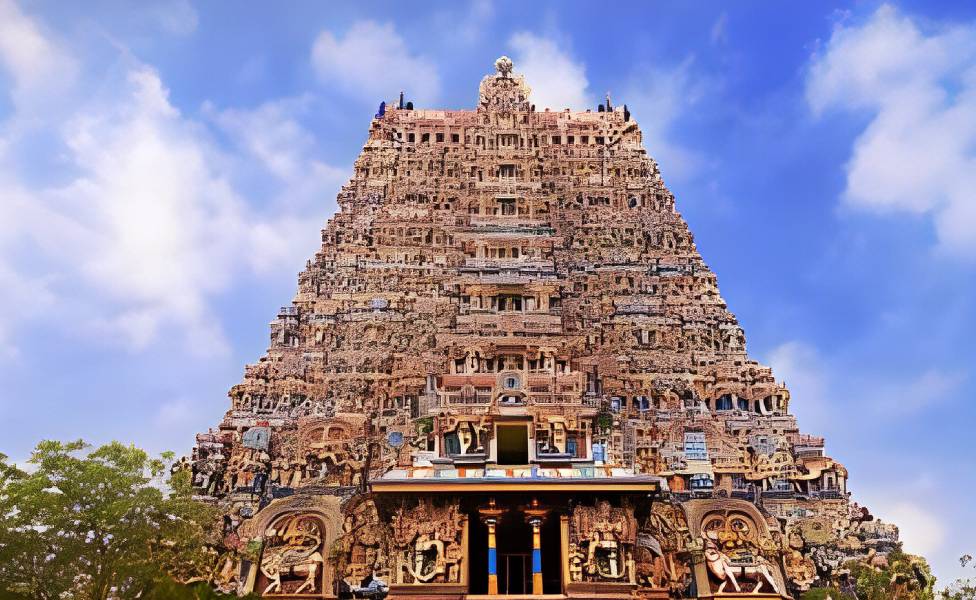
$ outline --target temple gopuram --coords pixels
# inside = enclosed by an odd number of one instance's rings
[[[218,427],[198,436],[191,467],[199,497],[220,507],[223,515],[219,588],[277,598],[486,599],[500,596],[614,600],[629,598],[790,598],[831,577],[849,560],[878,560],[899,546],[898,532],[849,499],[846,468],[825,454],[823,438],[801,432],[790,411],[790,393],[769,369],[748,357],[743,330],[719,293],[716,276],[703,261],[628,108],[607,103],[587,112],[536,110],[523,77],[504,56],[482,81],[474,110],[423,110],[400,98],[379,106],[351,179],[338,194],[339,210],[322,231],[322,247],[301,273],[296,298],[271,322],[270,349],[229,392],[231,406]]]

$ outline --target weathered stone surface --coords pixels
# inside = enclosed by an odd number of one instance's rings
[[[716,276],[706,265],[626,107],[601,106],[597,112],[536,112],[529,88],[504,57],[482,82],[476,110],[416,110],[402,102],[386,104],[373,120],[352,178],[338,196],[339,210],[322,232],[322,247],[299,277],[298,293],[271,324],[270,348],[230,392],[231,407],[218,428],[199,436],[192,463],[199,493],[226,509],[225,538],[230,562],[221,586],[279,594],[429,595],[458,597],[476,586],[469,534],[506,511],[522,511],[539,531],[544,519],[561,519],[566,528],[561,546],[564,573],[552,576],[566,593],[656,597],[757,592],[774,595],[805,588],[852,558],[888,552],[897,542],[897,529],[877,523],[848,498],[846,469],[824,453],[824,439],[801,433],[789,411],[790,394],[769,369],[748,357],[743,331],[719,293]],[[457,492],[457,482],[540,482],[635,481],[655,488],[651,497],[592,491],[525,504],[496,508],[493,491]],[[382,482],[415,483],[423,493],[380,494]],[[527,495],[544,489],[521,483]]]

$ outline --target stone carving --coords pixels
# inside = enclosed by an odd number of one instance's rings
[[[351,500],[345,511],[341,537],[337,540],[333,558],[337,574],[349,588],[360,587],[363,581],[370,579],[379,579],[389,582],[388,548],[392,538],[391,531],[381,521],[375,504],[369,497]]]
[[[287,592],[293,594],[318,592],[317,579],[321,574],[324,561],[322,550],[324,535],[321,525],[317,518],[305,515],[289,515],[277,520],[265,533],[266,546],[261,558],[260,570],[269,582],[261,592],[265,595]],[[292,589],[285,589],[294,577],[300,578],[298,586]]]
[[[510,58],[506,56],[502,56],[495,61],[495,67],[498,74],[502,77],[508,77],[511,75],[513,68],[513,64]]]
[[[688,589],[691,579],[691,571],[687,562],[689,544],[691,540],[686,519],[680,505],[666,502],[652,502],[651,510],[637,537],[637,547],[635,557],[637,583],[644,587],[666,589],[670,592],[676,594]]]
[[[453,517],[411,495],[377,507],[369,487],[386,474],[423,478],[499,475],[533,480],[543,473],[584,478],[638,473],[665,481],[671,497],[629,511],[618,496],[580,498],[584,506],[564,506],[574,533],[569,545],[569,581],[591,585],[633,585],[687,595],[708,552],[717,572],[731,574],[740,587],[772,591],[760,559],[773,563],[778,589],[796,591],[827,582],[852,560],[880,562],[898,546],[896,528],[872,520],[868,511],[850,502],[845,467],[825,454],[824,439],[803,433],[790,411],[791,393],[746,352],[744,332],[721,296],[715,273],[706,264],[626,106],[613,106],[609,97],[592,111],[533,106],[530,87],[505,56],[480,83],[477,106],[467,110],[429,110],[389,99],[369,125],[366,143],[337,199],[339,210],[321,231],[322,245],[299,276],[295,299],[273,316],[266,352],[229,392],[229,408],[217,427],[199,436],[189,463],[198,495],[220,507],[227,588],[273,594],[305,582],[266,564],[281,585],[260,574],[255,546],[266,535],[246,525],[265,518],[268,507],[286,497],[341,499],[345,524],[331,527],[326,563],[318,566],[347,593],[415,583],[456,585],[465,557],[454,526],[441,530],[430,523],[455,523],[461,507],[485,505],[484,497],[457,500]],[[764,513],[739,510],[755,524],[754,578],[737,569],[743,550],[726,546],[727,531],[706,545],[696,501],[742,501]],[[407,500],[401,525],[412,537],[404,543],[392,533],[396,501]],[[512,424],[525,430],[525,440],[503,439]],[[410,516],[414,510],[432,511],[430,521]],[[725,591],[736,589],[727,575]]]
[[[636,522],[631,508],[614,508],[608,501],[600,501],[594,506],[577,506],[573,512],[573,538],[574,545],[571,550],[572,559],[577,565],[577,580],[593,580],[628,581],[635,577],[634,570],[634,548],[636,541]]]
[[[758,593],[765,588],[774,593],[781,593],[775,577],[772,565],[763,555],[763,550],[760,546],[759,530],[751,517],[740,513],[713,513],[706,515],[703,521],[701,537],[703,541],[704,556],[709,572],[717,585],[716,592],[724,592],[730,583],[735,592],[743,591],[740,580],[751,581],[753,585],[749,592]]]
[[[392,526],[395,544],[399,552],[400,565],[397,569],[399,581],[406,583],[457,583],[460,579],[460,570],[463,557],[461,543],[463,516],[454,505],[437,506],[428,497],[410,508],[402,507],[394,514]]]

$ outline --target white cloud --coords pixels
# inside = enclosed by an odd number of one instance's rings
[[[64,99],[41,119],[16,104],[0,131],[18,131],[0,142],[0,288],[0,358],[16,359],[18,335],[43,314],[51,328],[138,350],[164,339],[184,343],[193,353],[212,354],[225,351],[226,345],[215,303],[246,275],[282,270],[293,273],[318,246],[317,228],[329,209],[321,201],[332,196],[346,173],[315,158],[315,140],[298,122],[308,103],[305,98],[272,101],[253,109],[204,109],[209,121],[198,121],[176,109],[157,71],[133,58],[125,48],[112,47],[123,56],[120,68],[106,74],[99,65],[97,76],[65,81]],[[65,66],[61,41],[44,35],[42,26],[10,4],[0,0],[0,31],[13,31],[26,45],[17,47],[0,35],[0,64],[12,73],[11,96],[44,89],[34,78],[55,76]],[[45,178],[23,172],[21,145],[34,148],[41,142],[53,159]],[[220,127],[232,142],[222,147],[208,126]],[[85,76],[84,63],[66,62]]]
[[[14,342],[14,321],[20,321],[37,316],[52,305],[53,297],[43,278],[32,278],[24,276],[5,263],[0,255],[0,288],[4,291],[0,296],[0,313],[6,314],[6,319],[0,319],[0,362],[13,360],[20,357],[20,350]]]
[[[66,155],[77,174],[61,187],[31,187],[6,179],[0,182],[0,193],[8,199],[3,210],[11,215],[0,228],[0,277],[6,285],[0,329],[0,343],[6,357],[14,356],[13,330],[22,325],[29,309],[35,315],[39,306],[55,306],[71,315],[72,326],[101,339],[139,350],[158,340],[162,334],[181,336],[190,350],[200,354],[222,353],[226,348],[220,322],[211,305],[215,297],[229,290],[242,274],[253,271],[264,272],[284,264],[297,268],[316,246],[315,227],[290,212],[266,216],[254,210],[236,190],[226,172],[225,161],[202,126],[183,116],[169,101],[167,90],[151,67],[134,67],[108,104],[96,101],[70,116],[62,126]],[[269,169],[301,186],[334,176],[333,168],[317,162],[300,167],[287,162],[272,163]],[[303,136],[288,125],[274,127],[272,118],[263,119],[273,141]],[[31,247],[29,263],[13,266],[5,257],[22,256],[25,247]],[[257,152],[275,153],[273,144],[250,140]],[[247,156],[238,160],[256,162]]]
[[[318,249],[320,241],[316,235],[310,235],[309,218],[301,212],[312,212],[320,217],[328,211],[325,203],[334,199],[339,188],[349,177],[349,169],[336,167],[316,158],[319,153],[317,139],[300,123],[300,116],[314,108],[310,96],[270,101],[251,109],[238,108],[219,110],[208,106],[204,112],[235,142],[242,167],[251,170],[260,164],[280,182],[274,206],[282,212],[271,222],[257,224],[253,232],[256,245],[263,250],[253,258],[253,265],[262,273],[284,264],[298,266]]]
[[[767,356],[767,360],[777,380],[784,382],[791,392],[791,412],[797,415],[804,428],[813,431],[821,430],[833,416],[828,387],[828,368],[816,348],[803,342],[794,340],[782,344],[773,349]]]
[[[865,393],[874,398],[873,407],[877,412],[894,417],[909,415],[950,401],[955,398],[954,394],[957,389],[966,379],[965,373],[950,373],[935,369],[929,369],[919,374],[900,378],[885,378],[866,388]]]
[[[709,83],[694,72],[694,57],[688,57],[679,64],[672,66],[639,67],[622,95],[640,126],[648,153],[660,163],[665,179],[684,179],[699,171],[706,163],[706,159],[701,153],[689,148],[674,140],[672,133],[673,125],[686,111],[691,110],[703,95]]]
[[[828,361],[816,348],[804,342],[795,340],[780,344],[768,354],[767,359],[777,379],[785,382],[791,393],[791,410],[796,413],[806,428],[817,430],[828,427],[828,422],[835,417],[835,410],[843,403],[850,403],[854,397],[879,417],[895,419],[904,418],[943,403],[949,403],[958,397],[955,392],[967,379],[966,372],[949,372],[933,367],[916,372],[876,373],[850,369],[846,360]]]
[[[574,61],[570,55],[553,40],[527,32],[516,32],[509,41],[509,45],[515,50],[513,60],[516,71],[524,75],[528,84],[531,88],[531,100],[541,112],[545,107],[560,111],[566,108],[581,110],[594,107],[587,91],[588,84],[583,63]]]
[[[326,167],[312,159],[316,145],[315,138],[300,123],[298,115],[307,111],[310,101],[309,97],[270,101],[252,109],[235,108],[219,111],[207,106],[207,113],[237,144],[242,150],[255,158],[277,177],[286,181],[309,177],[317,165]],[[339,170],[329,168],[332,176],[339,176]]]
[[[903,543],[906,552],[926,556],[932,556],[940,550],[946,540],[946,525],[939,515],[918,503],[903,499],[908,492],[903,487],[883,494],[875,494],[868,490],[859,494],[875,516],[886,522],[898,525],[900,539]]]
[[[124,337],[133,347],[143,347],[153,340],[164,324],[175,324],[185,331],[193,349],[207,353],[220,350],[224,342],[208,306],[207,298],[226,289],[235,271],[246,265],[253,234],[249,213],[227,180],[211,168],[215,156],[205,137],[170,104],[167,91],[153,69],[142,67],[131,71],[116,104],[77,113],[66,125],[66,143],[80,175],[67,186],[38,193],[38,200],[65,224],[58,247],[51,249],[63,266],[71,265],[98,294],[117,309],[96,320],[99,326]],[[45,219],[36,234],[40,238],[58,234]]]
[[[838,25],[823,50],[813,57],[807,80],[806,98],[815,115],[829,110],[870,111],[872,121],[854,143],[852,155],[847,165],[847,184],[844,197],[849,205],[879,212],[896,211],[932,215],[941,249],[955,256],[976,259],[976,167],[976,26],[950,26],[926,32],[913,20],[885,4],[860,26]]]
[[[354,23],[343,37],[339,38],[330,31],[321,31],[313,46],[311,56],[312,64],[318,76],[323,83],[336,85],[345,92],[366,101],[378,102],[395,98],[402,89],[414,100],[418,108],[428,106],[439,97],[440,79],[435,65],[425,57],[412,53],[404,40],[396,31],[392,23],[381,24],[374,21],[365,20]]]
[[[46,36],[37,22],[22,12],[12,0],[0,0],[0,63],[12,78],[11,98],[17,110],[24,111],[37,102],[46,103],[46,97],[60,90],[73,79],[76,66],[74,60],[57,44]]]

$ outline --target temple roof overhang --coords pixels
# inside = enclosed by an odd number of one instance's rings
[[[371,483],[372,491],[376,493],[403,493],[408,492],[445,493],[530,492],[581,492],[652,493],[662,490],[666,486],[657,478],[649,477],[636,480],[596,479],[588,480],[531,480],[501,479],[435,480],[382,480]]]
[[[590,467],[586,468],[552,469],[449,469],[441,470],[419,469],[398,469],[371,483],[372,491],[378,493],[394,493],[415,492],[435,493],[534,492],[603,492],[626,493],[654,493],[668,489],[666,481],[661,477],[631,473],[625,469]]]

